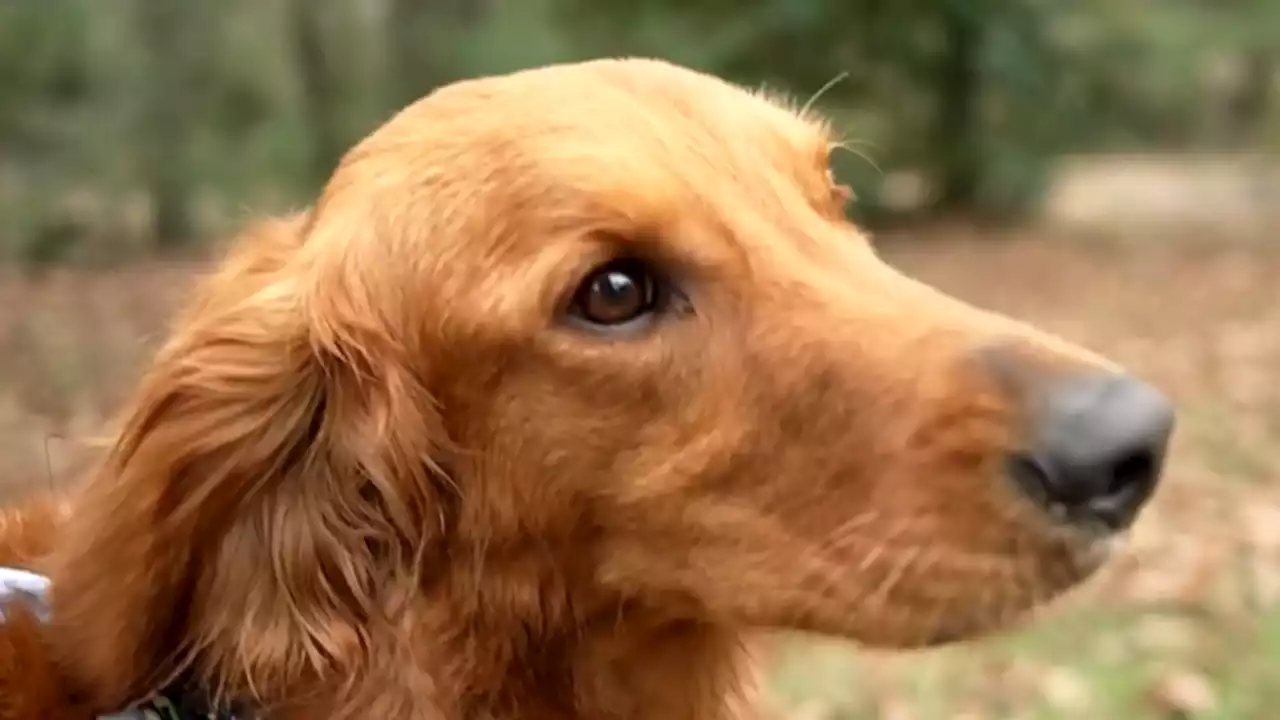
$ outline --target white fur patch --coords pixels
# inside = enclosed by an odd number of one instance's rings
[[[21,599],[27,601],[42,619],[47,618],[48,608],[46,598],[50,582],[46,577],[28,571],[12,568],[0,567],[0,620],[4,619],[2,609],[6,603],[15,599]]]

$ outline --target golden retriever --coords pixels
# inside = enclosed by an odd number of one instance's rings
[[[1169,401],[1105,360],[1023,324],[961,304],[890,269],[845,216],[846,191],[834,183],[828,160],[838,141],[822,121],[783,102],[665,62],[627,58],[554,66],[449,85],[407,108],[351,150],[309,211],[255,224],[200,289],[142,379],[111,450],[67,510],[24,508],[2,530],[9,563],[35,569],[52,580],[47,622],[26,602],[11,600],[0,636],[0,719],[93,717],[178,688],[258,718],[321,718],[722,720],[736,711],[745,632],[793,628],[898,649],[951,642],[1006,627],[1093,572],[1154,490],[1174,421]]]

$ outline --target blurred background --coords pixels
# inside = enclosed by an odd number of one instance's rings
[[[307,204],[346,147],[400,107],[445,82],[556,61],[633,54],[661,56],[755,86],[766,85],[817,101],[859,152],[840,155],[839,174],[857,191],[854,218],[875,230],[885,258],[905,271],[970,301],[1019,316],[1112,355],[1174,394],[1182,410],[1170,480],[1118,563],[1031,628],[981,645],[904,655],[867,654],[838,643],[782,638],[767,653],[765,702],[784,720],[1016,718],[1278,718],[1280,709],[1280,154],[1280,0],[296,0],[3,0],[0,4],[0,491],[11,494],[68,483],[92,455],[90,445],[152,351],[174,303],[215,242],[251,216]]]

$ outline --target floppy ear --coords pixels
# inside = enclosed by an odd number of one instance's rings
[[[243,698],[245,693],[275,695],[306,681],[349,681],[391,643],[397,605],[417,584],[423,557],[444,522],[432,458],[443,435],[424,382],[422,353],[406,344],[419,334],[394,326],[396,289],[360,274],[359,262],[307,246],[304,216],[262,224],[248,233],[220,272],[209,278],[146,375],[113,448],[77,503],[52,565],[52,636],[57,654],[78,690],[106,713],[144,697],[188,671],[215,693]]]

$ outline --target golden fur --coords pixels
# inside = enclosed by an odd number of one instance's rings
[[[822,124],[775,100],[660,61],[612,60],[556,66],[451,85],[412,105],[353,148],[310,211],[253,225],[197,293],[139,384],[112,449],[63,517],[38,503],[0,527],[8,557],[52,576],[54,623],[40,629],[15,612],[0,635],[1,719],[84,717],[135,702],[182,672],[222,698],[252,701],[268,718],[359,718],[721,720],[733,713],[746,631],[790,627],[892,648],[935,644],[1001,629],[1086,576],[1104,559],[1105,540],[1052,522],[1005,482],[998,458],[1024,431],[1011,388],[1105,361],[1019,323],[960,304],[889,269],[841,212],[845,194],[832,184],[827,161],[836,141]],[[616,255],[638,256],[665,270],[688,296],[689,308],[637,333],[604,337],[561,322],[570,294],[592,268]],[[1000,377],[984,359],[987,351],[1016,371]]]

